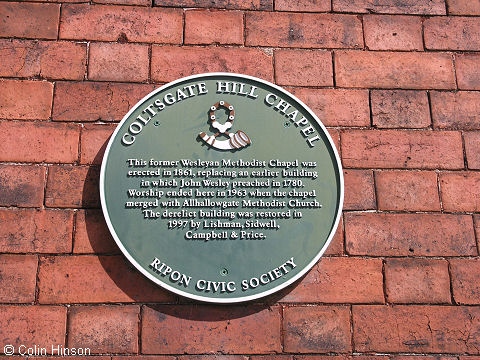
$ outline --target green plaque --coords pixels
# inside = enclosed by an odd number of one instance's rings
[[[249,76],[227,73],[210,73],[183,78],[165,85],[146,96],[132,108],[119,124],[110,140],[102,163],[100,187],[102,207],[109,228],[120,249],[133,265],[152,281],[177,294],[197,300],[220,303],[233,303],[256,299],[273,293],[296,281],[318,261],[332,239],[340,219],[343,200],[343,179],[340,161],[334,145],[324,126],[309,108],[289,92],[271,83]]]

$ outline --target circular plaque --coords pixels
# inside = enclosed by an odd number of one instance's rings
[[[325,127],[309,108],[289,92],[271,83],[249,76],[227,73],[210,73],[183,78],[165,85],[146,96],[129,111],[117,127],[109,142],[102,162],[100,188],[102,208],[109,228],[120,249],[133,265],[152,281],[177,294],[201,301],[221,303],[231,303],[252,300],[278,291],[301,277],[318,261],[332,239],[340,218],[343,201],[343,177],[338,153]]]

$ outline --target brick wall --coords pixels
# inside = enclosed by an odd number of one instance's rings
[[[31,2],[0,1],[0,352],[5,344],[82,346],[91,348],[97,359],[217,360],[344,360],[351,357],[361,360],[480,360],[480,261],[478,247],[480,228],[480,0],[94,0],[37,1]],[[110,238],[99,209],[98,188],[99,167],[106,141],[121,117],[142,97],[161,84],[192,73],[230,71],[256,76],[282,85],[308,104],[328,127],[340,151],[344,168],[346,197],[342,223],[327,255],[300,282],[280,293],[248,305],[218,306],[193,303],[154,286],[129,265]]]

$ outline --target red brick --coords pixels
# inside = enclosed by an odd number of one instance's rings
[[[432,115],[434,127],[445,129],[454,129],[473,130],[480,129],[480,93],[472,91],[461,91],[459,92],[431,92],[431,97]]]
[[[480,309],[471,307],[441,306],[421,306],[417,305],[403,306],[359,306],[353,306],[354,345],[356,351],[394,352],[449,353],[462,353],[466,352],[474,354],[479,352],[478,339],[480,332]]]
[[[333,142],[335,146],[339,156],[340,156],[340,135],[340,131],[336,129],[332,129],[330,127],[327,131],[332,139]]]
[[[331,242],[328,247],[324,254],[325,255],[342,255],[344,252],[344,248],[343,243],[344,245],[343,223],[343,217],[341,217],[335,234],[331,241]]]
[[[371,105],[372,109],[373,125],[379,128],[425,128],[431,125],[429,104],[426,92],[420,91],[390,90],[373,90],[371,93]]]
[[[13,119],[24,119],[41,120],[50,118],[53,91],[53,84],[48,82],[38,81],[14,80],[0,79],[0,88],[3,90],[0,93],[0,118]]]
[[[199,10],[189,10],[185,12],[185,44],[243,44],[243,40],[244,36],[243,31],[243,13],[238,11]]]
[[[71,251],[72,247],[73,215],[73,211],[67,210],[46,210],[24,209],[4,209],[0,211],[0,221],[3,225],[0,232],[0,238],[5,239],[0,244],[0,252],[23,253],[27,252],[44,253],[67,253]]]
[[[387,300],[392,303],[451,303],[450,288],[450,281],[447,261],[443,260],[423,259],[387,259],[385,266],[385,284]]]
[[[47,352],[51,352],[51,344],[64,346],[66,327],[66,308],[61,306],[28,306],[0,305],[0,337],[3,343],[13,345],[17,353],[20,345],[25,345],[27,348],[35,345],[47,348]]]
[[[446,0],[448,8],[448,14],[455,15],[480,15],[480,0]]]
[[[41,122],[22,122],[0,121],[0,131],[3,135],[3,140],[0,144],[0,161],[31,162],[52,162],[71,163],[77,161],[78,157],[78,148],[80,128],[76,125],[68,124],[56,124]]]
[[[102,4],[126,5],[132,5],[149,6],[152,4],[151,0],[93,0],[93,3]],[[78,2],[76,1],[71,1],[74,2]]]
[[[455,301],[460,304],[467,304],[480,305],[480,284],[478,281],[480,274],[480,259],[476,258],[474,259],[454,259],[450,260],[450,264],[452,279],[452,288]]]
[[[441,211],[438,191],[437,176],[436,172],[429,172],[423,171],[419,172],[405,171],[376,171],[375,176],[378,200],[378,206],[379,210],[403,211]]]
[[[382,263],[381,259],[367,259],[340,257],[334,257],[330,258],[322,258],[302,280],[294,286],[292,291],[287,294],[280,302],[308,302],[314,303],[318,302],[327,303],[384,303],[383,284]]]
[[[177,357],[180,360],[248,360],[249,358],[248,356],[238,355],[185,355]],[[259,360],[276,360],[270,355],[267,355],[263,356],[255,356],[254,359]],[[156,360],[155,359],[152,355],[151,357],[147,357],[147,360],[152,357],[152,360]],[[167,358],[165,355],[163,358]],[[144,359],[143,357],[142,360]]]
[[[460,132],[415,131],[395,130],[351,130],[342,132],[341,136],[343,165],[347,167],[376,168],[391,168],[454,169],[463,168],[463,153]]]
[[[348,12],[371,13],[402,14],[431,15],[446,15],[445,4],[443,0],[404,0],[400,1],[396,0],[333,0],[333,10],[337,12]]]
[[[45,201],[45,205],[49,207],[100,207],[99,194],[99,170],[97,167],[79,166],[51,166],[49,169]]]
[[[474,54],[457,54],[455,60],[456,71],[458,86],[459,89],[472,90],[480,90],[480,75],[477,68],[480,68],[480,55]]]
[[[282,13],[280,12],[252,12],[246,14],[246,46],[253,46],[289,47],[310,48],[363,48],[363,43],[362,26],[361,21],[358,17],[349,15],[337,14]]]
[[[312,353],[335,352],[342,353],[351,351],[350,316],[349,308],[344,306],[325,306],[303,307],[289,307],[284,309],[284,322],[283,326],[284,334],[284,352]]]
[[[293,88],[290,92],[308,105],[320,119],[325,126],[370,126],[370,115],[368,95],[368,90],[324,89]]]
[[[42,205],[43,201],[45,178],[45,168],[40,166],[6,165],[0,165],[0,186],[2,190],[0,193],[0,206],[38,207]]]
[[[421,18],[412,16],[373,15],[365,15],[363,19],[366,46],[371,50],[423,50],[422,25]]]
[[[217,8],[234,9],[257,10],[273,10],[273,0],[218,0],[214,1],[208,0],[155,0],[155,6],[171,6],[189,8],[191,7],[196,8]]]
[[[121,356],[112,356],[111,360],[176,360],[177,358],[173,356],[165,356],[157,355],[159,356],[154,355],[150,356],[140,355],[137,356],[133,355],[125,355]],[[239,356],[238,357],[234,356],[219,356],[212,355],[210,356],[205,356],[205,358],[211,357],[213,359],[211,360],[216,360],[218,357],[218,360],[223,360],[223,359],[227,360],[231,357],[232,359],[230,360],[247,360],[249,359],[244,359]]]
[[[90,47],[88,71],[89,80],[114,81],[141,82],[148,80],[149,70],[149,48],[147,45],[133,44],[107,43],[92,43]]]
[[[335,51],[335,76],[337,87],[384,88],[437,89],[452,89],[456,88],[452,57],[450,54],[438,53],[406,52],[376,52],[354,51]]]
[[[39,303],[101,303],[124,302],[160,302],[171,301],[175,298],[169,293],[151,282],[137,270],[130,266],[122,256],[98,256],[81,255],[79,256],[63,256],[45,257],[40,259],[39,282]]]
[[[68,335],[68,342],[67,346],[73,348],[85,347],[90,349],[91,353],[138,353],[138,328],[140,307],[135,305],[118,305],[116,306],[75,306],[70,308],[69,312]]]
[[[186,76],[200,73],[213,72],[230,72],[246,74],[273,81],[273,67],[272,56],[267,55],[264,51],[258,49],[240,48],[208,47],[186,47],[164,46],[152,46],[152,62],[151,66],[152,70],[151,76],[154,81],[167,82]]]
[[[445,211],[450,211],[454,212],[461,211],[465,211],[480,212],[480,173],[476,172],[465,172],[455,173],[451,173],[440,173],[440,190],[443,206]]]
[[[480,169],[480,132],[464,132],[464,139],[466,156],[469,169]]]
[[[303,0],[299,1],[295,0],[275,0],[275,10],[280,11],[288,11],[311,12],[329,12],[331,9],[331,0]]]
[[[125,6],[95,5],[83,4],[67,4],[62,7],[62,12],[59,38],[68,39],[110,41],[115,41],[119,39],[123,41],[166,43],[181,43],[183,36],[183,18],[181,9],[152,8]]]
[[[55,42],[24,40],[0,39],[0,60],[3,66],[0,69],[0,76],[11,77],[36,77],[60,79],[82,80],[85,72],[86,52],[86,44],[82,44],[63,42]]]
[[[176,354],[181,353],[196,354],[217,352],[223,354],[253,353],[257,354],[277,352],[281,352],[280,334],[281,320],[279,307],[275,306],[266,308],[254,306],[245,307],[241,306],[229,307],[194,305],[180,306],[144,306],[142,319],[141,340],[143,354]]]
[[[250,357],[253,360],[292,360],[294,359],[293,355],[255,355]],[[297,357],[299,356],[295,356],[295,359],[299,358]],[[180,360],[183,360],[181,357]]]
[[[5,37],[13,37],[45,39],[57,39],[60,8],[60,4],[46,4],[28,3],[6,2],[0,2],[0,12],[2,15],[2,20],[0,23],[0,36]]]
[[[139,84],[133,84],[90,82],[57,82],[55,88],[55,95],[53,111],[53,120],[62,121],[120,121],[131,108],[146,95],[155,89],[155,85]]]
[[[376,209],[375,191],[374,184],[373,174],[371,170],[355,170],[344,170],[345,191],[344,208],[346,210],[361,210]]]
[[[88,124],[82,129],[81,144],[80,163],[85,164],[101,164],[106,147],[109,139],[116,127],[113,125],[98,125]]]
[[[424,21],[424,30],[425,46],[427,49],[450,50],[480,50],[480,23],[477,18],[461,17],[432,17]]]
[[[75,228],[74,245],[73,249],[74,253],[121,253],[110,233],[106,224],[101,210],[93,209],[88,210],[78,210],[76,217]]]
[[[473,229],[473,222],[471,216],[463,215],[437,214],[393,214],[359,213],[359,214],[345,214],[345,226],[346,248],[347,253],[353,255],[388,256],[461,256],[476,255],[477,251]]]
[[[37,266],[38,258],[34,255],[16,255],[2,254],[0,257],[0,302],[13,303],[24,303],[33,302],[35,299],[35,293]]]
[[[474,220],[475,232],[478,244],[478,248],[480,248],[480,215],[474,215]]]
[[[333,86],[333,69],[331,52],[325,51],[293,50],[276,50],[274,54],[275,58],[275,65],[276,83],[280,85],[313,86]]]

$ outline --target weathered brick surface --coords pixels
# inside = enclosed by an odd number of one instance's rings
[[[38,260],[36,255],[18,255],[2,254],[0,257],[0,302],[5,303],[32,303],[35,299],[35,293],[37,264]]]
[[[436,172],[416,171],[376,171],[375,176],[378,200],[378,207],[380,210],[403,211],[441,211],[438,191],[437,176]]]
[[[116,126],[112,125],[98,125],[88,124],[82,129],[81,140],[81,144],[80,163],[85,164],[101,164],[106,147],[109,139],[115,129]]]
[[[285,343],[284,348],[285,352],[312,353],[336,352],[343,353],[347,352],[352,350],[350,328],[350,312],[348,307],[344,306],[321,306],[311,307],[299,306],[285,308],[284,313],[283,328],[285,333],[284,341]]]
[[[371,105],[372,109],[373,125],[379,128],[425,128],[431,125],[429,104],[426,92],[420,91],[394,90],[375,90],[371,92]]]
[[[112,253],[116,254],[120,253],[120,249],[117,246],[109,231],[101,210],[97,209],[90,209],[86,210],[79,210],[76,215],[74,242],[73,249],[74,253],[95,253],[100,254],[105,253],[112,254]]]
[[[332,239],[325,252],[324,255],[342,255],[344,252],[344,240],[343,221],[343,217],[341,217],[335,234]]]
[[[359,214],[345,214],[345,223],[346,253],[354,255],[390,256],[458,256],[477,255],[473,226],[472,216],[464,215],[434,214],[389,214],[361,213]]]
[[[37,207],[43,204],[45,180],[45,167],[39,166],[5,165],[0,165],[0,206],[7,206],[30,207]]]
[[[299,283],[293,286],[293,290],[280,300],[283,302],[291,302],[300,303],[304,302],[311,303],[319,302],[326,303],[384,303],[383,286],[382,263],[381,259],[366,259],[354,258],[334,257],[321,259]]]
[[[470,90],[480,90],[480,75],[478,71],[476,71],[480,66],[480,55],[474,54],[457,54],[455,60],[456,71],[458,86],[459,89]]]
[[[432,17],[424,21],[424,31],[425,45],[427,49],[448,50],[480,50],[480,23],[477,18],[461,17]]]
[[[98,4],[104,4],[125,5],[136,5],[145,6],[149,6],[153,3],[149,0],[94,0],[91,2]],[[84,2],[82,1],[74,1],[72,0],[72,2]]]
[[[260,307],[253,305],[249,307],[238,306],[224,307],[215,307],[200,305],[184,305],[180,306],[144,306],[142,311],[141,352],[145,354],[155,353],[162,354],[188,353],[193,354],[199,353],[220,352],[225,354],[252,353],[260,354],[277,352],[281,351],[280,335],[281,321],[280,310],[278,306],[267,308]]]
[[[40,120],[49,119],[51,112],[51,106],[53,94],[53,84],[48,82],[40,81],[17,80],[5,79],[0,79],[0,87],[2,90],[0,93],[0,118],[30,120]]]
[[[66,308],[62,306],[26,306],[0,305],[0,337],[5,344],[14,345],[17,355],[20,344],[28,347],[43,344],[50,353],[52,344],[65,346],[66,318]]]
[[[404,168],[441,169],[460,169],[464,166],[461,134],[456,132],[411,131],[379,130],[351,130],[342,132],[341,136],[343,165],[347,167],[376,168]]]
[[[454,15],[480,15],[480,1],[476,0],[446,0],[448,8],[448,13]]]
[[[43,304],[68,303],[102,303],[125,302],[169,302],[173,300],[173,296],[151,282],[129,264],[120,256],[100,256],[81,255],[77,256],[40,257],[39,284],[39,302]]]
[[[165,82],[171,81],[175,79],[199,73],[212,72],[232,72],[250,75],[269,80],[273,80],[273,69],[272,58],[260,49],[216,47],[186,47],[164,46],[152,46],[152,72],[151,76],[154,81]]]
[[[65,42],[22,40],[0,39],[0,60],[3,64],[0,68],[0,76],[11,77],[36,77],[57,79],[82,80],[85,74],[86,54],[86,44]]]
[[[409,53],[387,52],[341,51],[335,51],[335,72],[336,84],[341,87],[370,88],[445,89],[452,89],[456,88],[452,55],[445,53],[407,52]]]
[[[214,2],[210,0],[155,0],[155,6],[173,6],[184,7],[215,8],[235,9],[256,10],[273,10],[273,0],[218,0]]]
[[[333,0],[333,10],[341,12],[377,13],[396,14],[412,14],[435,15],[443,15],[446,13],[445,6],[445,2],[442,0],[405,0],[403,1],[393,0]]]
[[[239,11],[222,11],[200,10],[190,10],[185,12],[185,43],[188,44],[243,44],[244,35],[243,30],[243,13]]]
[[[385,285],[387,300],[392,303],[451,303],[450,286],[450,281],[447,261],[443,260],[425,259],[388,259],[385,264]]]
[[[75,348],[86,347],[90,349],[91,353],[137,353],[138,349],[138,338],[139,306],[134,305],[118,306],[75,306],[69,309],[68,338],[67,346]]]
[[[330,52],[322,51],[296,50],[277,50],[274,52],[275,64],[276,83],[280,85],[311,86],[333,86],[333,79],[332,56]]]
[[[318,116],[322,123],[327,126],[345,126],[347,127],[368,126],[370,123],[368,91],[364,90],[327,89],[293,88],[289,91],[312,109],[314,113]]]
[[[251,12],[246,15],[246,45],[251,46],[293,47],[306,48],[359,48],[363,47],[362,26],[360,19],[355,16],[339,14],[318,14],[296,13]]]
[[[479,350],[480,320],[480,309],[471,307],[435,306],[359,306],[353,306],[353,321],[355,350],[359,351],[390,352],[406,352],[461,353],[466,352],[477,355]]]
[[[450,264],[452,280],[452,285],[453,295],[456,303],[461,304],[469,304],[480,305],[480,285],[478,281],[480,273],[480,260],[476,258],[474,259],[454,259],[450,260]]]
[[[58,31],[58,23],[60,8],[59,4],[20,3],[15,2],[0,2],[0,14],[2,14],[2,20],[0,23],[0,36],[5,37],[35,38],[44,39],[56,39]]]
[[[45,197],[45,205],[49,207],[91,207],[95,208],[100,206],[99,193],[99,168],[94,166],[90,167],[86,166],[50,166],[48,176]]]
[[[97,82],[57,82],[55,88],[55,93],[53,111],[53,120],[60,121],[120,121],[128,111],[132,107],[146,95],[150,92],[154,90],[155,86],[146,84],[109,83]]]
[[[3,226],[0,229],[0,252],[19,253],[29,252],[42,253],[67,253],[71,251],[72,245],[73,217],[73,212],[69,210],[47,210],[25,209],[2,209],[0,212],[0,219]]]
[[[304,0],[300,1],[294,0],[275,0],[275,10],[284,11],[314,12],[327,12],[331,10],[331,1],[327,0]]]
[[[435,92],[431,92],[432,115],[434,127],[444,129],[460,129],[467,130],[480,129],[480,92],[469,91],[451,92]]]
[[[78,160],[78,148],[80,129],[77,125],[67,124],[56,124],[41,122],[22,122],[0,121],[0,133],[2,133],[4,139],[0,144],[0,161],[29,162],[49,162],[72,163]]]
[[[466,172],[452,173],[448,172],[440,174],[440,181],[441,197],[443,205],[445,211],[450,211],[454,212],[461,211],[467,211],[480,212],[480,173],[476,172]]]
[[[365,37],[365,45],[371,50],[423,50],[422,27],[421,18],[413,16],[371,15],[367,15],[363,17]]]
[[[369,170],[344,170],[345,193],[344,204],[344,210],[361,210],[376,209],[376,200],[373,173]]]
[[[135,42],[181,43],[183,38],[182,11],[178,9],[153,8],[122,6],[100,5],[93,6],[86,4],[67,4],[62,7],[62,12],[59,35],[61,39],[91,40],[108,41],[126,40]]]
[[[464,132],[464,140],[466,156],[469,169],[476,169],[476,170],[480,169],[480,132]]]
[[[90,47],[88,73],[89,80],[112,81],[139,82],[148,80],[149,72],[149,49],[147,45],[133,44],[94,43]]]

